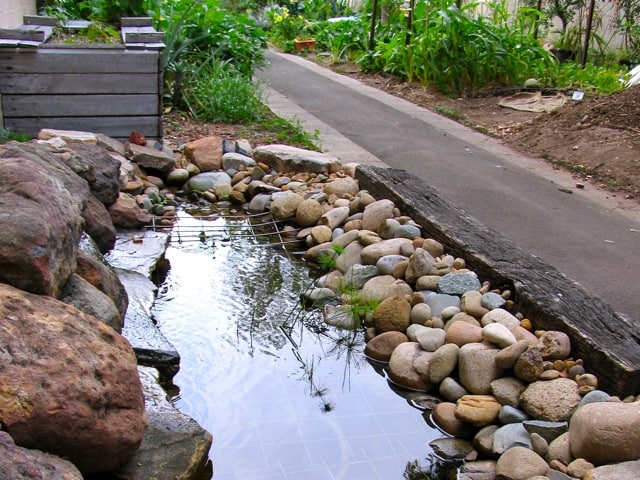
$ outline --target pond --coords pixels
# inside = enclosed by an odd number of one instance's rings
[[[421,472],[444,469],[433,457],[429,442],[444,435],[428,423],[430,418],[411,399],[416,393],[395,388],[387,381],[382,368],[366,361],[362,333],[338,330],[323,323],[319,309],[302,310],[298,296],[313,282],[308,269],[297,256],[282,248],[273,248],[245,233],[249,231],[246,222],[219,217],[206,220],[181,212],[166,257],[172,266],[160,289],[153,313],[161,330],[181,354],[181,369],[173,380],[180,392],[173,400],[177,408],[193,418],[213,435],[213,444],[210,452],[215,480],[262,479],[361,479],[444,478],[444,471],[430,477]],[[176,235],[176,229],[190,229],[201,232],[195,236]],[[223,232],[223,236],[215,238],[210,232]]]

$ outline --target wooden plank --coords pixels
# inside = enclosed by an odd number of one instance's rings
[[[52,35],[52,28],[50,27],[34,25],[30,25],[24,26],[16,29],[10,29],[0,28],[0,38],[7,39],[24,40],[42,42],[46,41]]]
[[[152,17],[121,17],[121,27],[152,27]]]
[[[515,295],[516,308],[532,321],[536,329],[563,331],[571,337],[573,356],[584,360],[586,370],[598,377],[600,387],[611,394],[623,397],[640,392],[640,327],[616,312],[605,302],[539,259],[519,248],[498,233],[488,229],[440,196],[436,190],[405,171],[360,165],[355,173],[361,188],[369,190],[377,198],[389,198],[405,214],[410,216],[423,227],[425,234],[441,242],[448,253],[464,258],[470,268],[477,272],[481,280],[490,280],[492,287],[509,287]]]
[[[134,43],[158,43],[163,41],[164,37],[164,33],[155,31],[152,27],[122,27],[121,32],[122,38],[125,44]]]
[[[118,49],[103,49],[81,48],[77,49],[41,47],[34,52],[27,52],[4,49],[0,50],[0,75],[5,72],[10,73],[79,73],[83,74],[100,73],[157,73],[158,69],[159,51],[134,51]]]
[[[5,127],[21,132],[36,136],[41,129],[46,128],[86,131],[104,134],[113,138],[122,139],[127,139],[132,130],[136,130],[149,139],[160,139],[157,117],[153,116],[146,116],[140,117],[132,116],[130,117],[97,117],[93,118],[79,117],[23,118],[5,118]]]
[[[55,27],[61,22],[57,17],[52,16],[30,15],[23,15],[23,23],[26,25],[39,25]]]
[[[120,115],[124,116],[133,115],[158,115],[157,104],[158,100],[157,95],[144,94],[140,95],[131,95],[3,95],[4,111],[5,117],[43,117],[56,116],[60,117],[89,116],[95,117]]]
[[[8,74],[0,75],[0,92],[7,94],[159,94],[157,74],[152,73],[136,74],[37,74]]]

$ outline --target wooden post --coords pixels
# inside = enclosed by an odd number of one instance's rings
[[[586,63],[592,27],[593,20],[593,16],[595,5],[595,0],[590,0],[588,11],[587,22],[584,40],[582,56],[581,61],[581,66],[584,70]]]

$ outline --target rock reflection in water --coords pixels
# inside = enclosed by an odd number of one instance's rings
[[[166,255],[172,265],[160,292],[153,312],[162,331],[181,354],[181,369],[173,381],[181,388],[174,404],[212,433],[214,439],[211,454],[215,480],[312,478],[325,479],[365,479],[438,478],[417,475],[431,468],[428,443],[442,434],[425,424],[420,411],[410,407],[364,359],[362,333],[341,331],[323,324],[320,311],[300,311],[298,296],[311,283],[306,266],[280,251],[262,246],[248,240],[232,240],[227,242],[172,242]],[[198,221],[182,215],[180,222]]]

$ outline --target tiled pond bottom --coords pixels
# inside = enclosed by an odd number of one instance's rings
[[[423,479],[432,477],[405,474],[406,470],[428,470],[431,463],[429,441],[442,436],[405,397],[411,392],[394,392],[382,374],[364,359],[362,335],[340,331],[323,324],[317,312],[302,312],[299,306],[298,295],[311,282],[305,265],[280,251],[245,241],[217,242],[215,246],[197,241],[173,242],[166,253],[171,269],[159,292],[154,314],[162,331],[181,354],[181,369],[173,381],[181,389],[174,405],[197,421],[213,435],[211,454],[215,480],[318,479]]]

